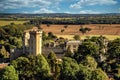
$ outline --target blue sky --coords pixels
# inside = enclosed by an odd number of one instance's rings
[[[80,14],[91,14],[108,13],[120,13],[120,0],[0,0],[0,13],[32,13],[30,14],[35,13],[63,13]]]

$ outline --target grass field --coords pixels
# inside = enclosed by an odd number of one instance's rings
[[[101,36],[105,36],[107,39],[112,40],[117,39],[115,38],[120,38],[120,36],[118,35],[103,35]],[[64,37],[62,38],[73,40],[74,35],[55,35],[59,38],[60,37]],[[101,35],[84,35],[79,37],[81,38],[79,39],[83,39],[82,40],[87,38],[88,37],[93,37],[94,36],[99,37]]]
[[[26,22],[29,22],[27,21],[0,21],[0,26],[8,25],[12,23],[17,24],[22,24]]]

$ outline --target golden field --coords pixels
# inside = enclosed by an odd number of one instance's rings
[[[120,38],[120,24],[111,24],[113,25],[107,24],[94,24],[82,25],[84,27],[92,28],[90,29],[92,30],[88,32],[83,35],[79,30],[81,28],[81,25],[70,25],[69,24],[67,28],[64,28],[65,25],[50,25],[48,28],[48,26],[44,24],[45,25],[41,25],[41,26],[44,32],[45,30],[46,33],[51,32],[58,36],[58,37],[62,37],[70,39],[73,39],[73,36],[76,35],[80,35],[81,39],[83,39],[87,37],[85,36],[90,36],[90,37],[94,36],[98,36],[102,35],[106,37],[111,40],[115,39],[116,38]],[[61,30],[64,29],[64,30],[62,33]]]

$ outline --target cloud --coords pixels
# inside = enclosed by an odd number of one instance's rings
[[[32,11],[32,12],[27,11],[23,11],[21,12],[26,14],[29,13],[35,14],[44,13],[55,13],[53,12],[55,11],[44,8],[40,8],[42,9]]]
[[[42,8],[42,9],[34,11],[33,13],[54,13],[54,11],[44,8]]]
[[[79,0],[79,1],[75,3],[70,5],[70,8],[80,9],[81,8],[84,6],[88,6],[97,5],[110,5],[117,4],[117,1],[115,0]]]
[[[63,0],[0,0],[0,8],[3,10],[9,9],[13,9],[26,8],[31,8],[35,7],[40,8],[47,8],[52,6],[52,7],[57,5]]]
[[[100,14],[101,12],[90,10],[83,10],[79,11],[79,14]]]
[[[68,11],[66,11],[63,13],[72,14],[72,12]]]
[[[74,12],[66,11],[63,13],[74,14],[98,14],[103,13],[98,11],[92,10],[81,10],[77,12]]]

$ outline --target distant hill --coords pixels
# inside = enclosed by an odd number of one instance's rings
[[[26,18],[39,17],[58,17],[63,18],[70,17],[68,18],[82,17],[97,17],[95,16],[100,17],[106,17],[111,16],[116,17],[114,16],[120,17],[120,13],[113,13],[99,14],[75,14],[61,13],[49,13],[35,14],[31,14],[17,13],[0,13],[0,18],[10,18],[14,17],[21,18]]]

